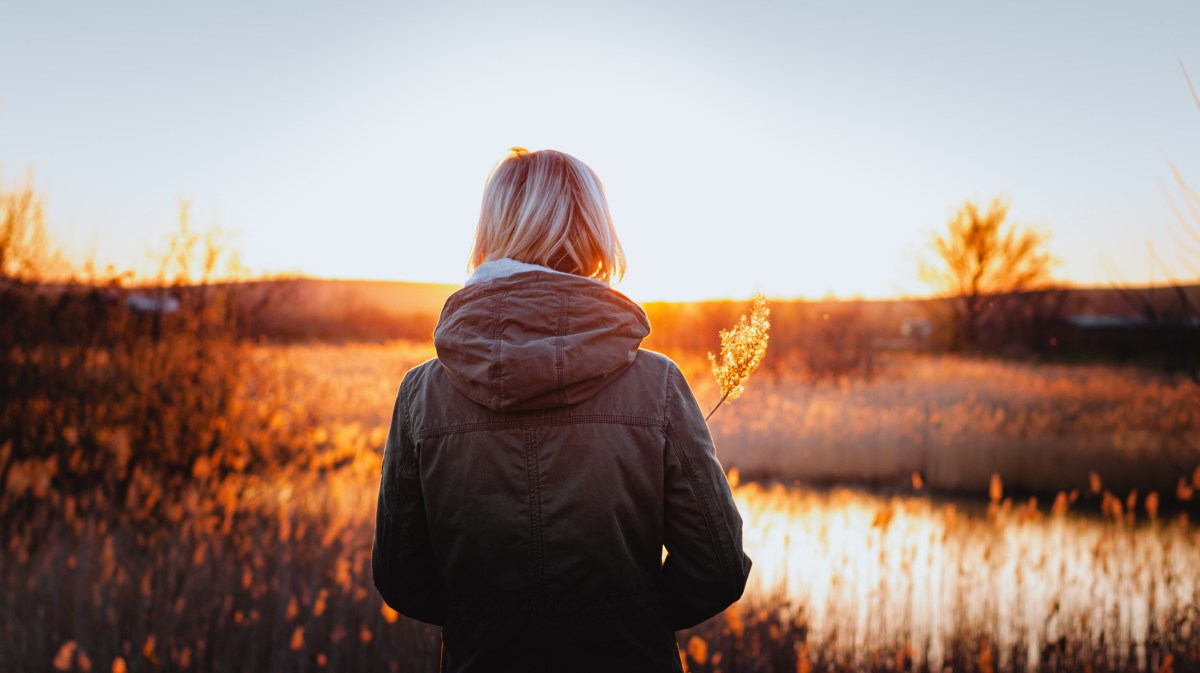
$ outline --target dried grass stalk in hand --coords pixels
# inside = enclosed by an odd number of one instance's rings
[[[750,319],[743,315],[735,326],[728,330],[720,330],[721,353],[719,359],[710,352],[708,358],[722,393],[721,399],[705,419],[710,418],[726,399],[735,401],[744,391],[744,383],[763,360],[768,346],[770,323],[768,318],[770,311],[762,294],[754,294]]]

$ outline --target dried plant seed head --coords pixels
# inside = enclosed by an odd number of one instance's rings
[[[721,353],[719,358],[710,352],[708,358],[722,394],[722,399],[718,406],[726,400],[736,400],[744,391],[745,382],[761,363],[767,350],[770,329],[769,312],[765,298],[760,294],[755,294],[749,319],[743,314],[735,326],[728,330],[720,330]]]

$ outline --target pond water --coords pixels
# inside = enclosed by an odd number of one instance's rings
[[[1109,668],[1159,669],[1165,651],[1195,651],[1200,585],[1200,537],[1183,514],[1167,520],[1132,521],[1126,512],[1104,517],[1040,511],[1030,506],[954,504],[921,497],[885,497],[849,491],[820,492],[793,487],[747,484],[734,491],[745,520],[744,547],[755,563],[745,601],[749,609],[775,611],[781,620],[805,624],[809,647],[863,661],[873,652],[906,653],[916,666],[938,670],[961,643],[989,643],[998,669],[1053,667],[1062,656],[1098,662]]]

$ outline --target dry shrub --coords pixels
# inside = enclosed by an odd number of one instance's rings
[[[59,490],[56,482],[27,488],[19,521],[5,529],[0,556],[0,670],[43,670],[55,663],[66,642],[74,643],[62,660],[77,667],[77,654],[83,653],[101,670],[164,668],[168,670],[368,670],[434,670],[438,653],[437,633],[384,609],[370,579],[370,531],[388,413],[403,372],[430,355],[430,348],[393,344],[354,347],[359,357],[347,360],[347,349],[327,346],[279,347],[238,346],[244,377],[232,390],[222,418],[229,421],[212,451],[193,458],[189,474],[171,479],[150,460],[133,469],[127,496],[118,500],[106,495],[109,482],[103,477],[80,495]],[[222,468],[217,456],[237,453],[244,447],[263,447],[258,460],[236,468]],[[14,470],[25,484],[62,476],[42,468],[32,475],[25,460]],[[122,438],[125,455],[147,449]],[[286,460],[270,457],[272,446],[292,456]]]
[[[139,480],[151,480],[173,488],[188,481],[197,470],[222,474],[254,469],[290,457],[287,444],[253,444],[244,440],[251,425],[271,424],[270,414],[257,414],[238,399],[246,397],[247,361],[245,346],[237,339],[236,286],[212,282],[215,268],[225,253],[215,235],[193,231],[185,204],[178,228],[164,253],[156,284],[131,288],[122,275],[50,283],[33,271],[0,280],[0,348],[0,523],[34,522],[33,509],[44,504],[56,512],[70,496],[122,502]]]

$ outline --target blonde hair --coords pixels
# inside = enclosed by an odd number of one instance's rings
[[[625,270],[625,258],[616,233],[601,182],[588,166],[570,155],[552,150],[531,152],[521,147],[513,147],[508,155],[492,169],[486,183],[469,266],[472,270],[487,261],[508,258],[610,283],[621,278]]]

